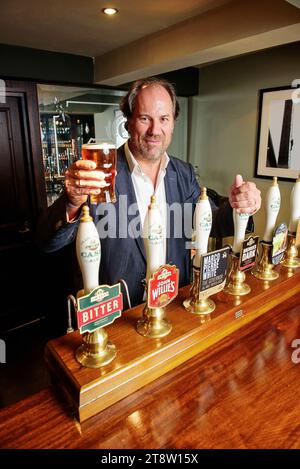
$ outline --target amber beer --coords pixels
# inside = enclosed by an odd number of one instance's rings
[[[97,163],[96,170],[103,171],[106,175],[105,179],[106,183],[106,187],[102,188],[100,194],[90,196],[91,203],[95,204],[102,203],[116,203],[115,186],[116,164],[116,146],[112,143],[108,143],[103,142],[99,143],[90,143],[82,145],[82,160],[90,160]]]

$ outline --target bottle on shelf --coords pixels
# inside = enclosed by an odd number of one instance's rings
[[[84,130],[88,122],[89,137],[93,137],[94,127],[93,123],[94,115],[88,115],[83,116],[75,115],[71,115],[63,122],[61,118],[56,116],[55,114],[41,113],[40,118],[41,131],[42,153],[46,186],[47,198],[52,202],[58,197],[64,186],[64,174],[67,168],[76,160],[81,157],[81,149],[84,138]]]

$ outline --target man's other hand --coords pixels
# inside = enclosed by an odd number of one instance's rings
[[[242,175],[236,175],[235,180],[231,187],[229,199],[230,204],[232,208],[236,209],[238,213],[248,213],[252,215],[260,209],[261,205],[261,194],[260,190],[256,187],[255,183],[247,181],[243,181]]]

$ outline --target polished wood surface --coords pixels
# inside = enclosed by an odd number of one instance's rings
[[[74,353],[83,340],[78,332],[61,337],[49,342],[46,351],[46,358],[52,372],[75,411],[79,421],[84,421],[166,373],[259,316],[283,301],[300,292],[300,268],[291,276],[286,268],[277,266],[280,276],[276,281],[265,283],[248,274],[247,282],[251,287],[251,293],[242,297],[237,297],[221,292],[213,296],[217,306],[216,310],[209,315],[194,315],[186,311],[181,304],[189,294],[189,287],[181,289],[178,296],[166,309],[173,326],[171,333],[165,337],[155,340],[143,337],[136,332],[135,327],[137,321],[142,315],[142,305],[125,312],[122,317],[107,328],[110,340],[116,345],[118,353],[114,361],[100,370],[82,367],[75,359]]]
[[[300,448],[300,364],[293,363],[292,355],[295,350],[291,345],[294,340],[300,337],[300,296],[299,293],[163,376],[122,400],[80,425],[54,391],[47,389],[0,412],[0,444],[2,448]]]

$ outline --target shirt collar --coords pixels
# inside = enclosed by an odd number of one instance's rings
[[[125,151],[125,155],[127,160],[130,172],[133,173],[135,170],[139,173],[143,173],[142,169],[137,161],[134,157],[132,153],[129,148],[128,141],[128,139],[125,143],[124,147]],[[166,152],[165,152],[162,159],[160,167],[160,172],[161,172],[165,171],[170,160],[170,159]]]

